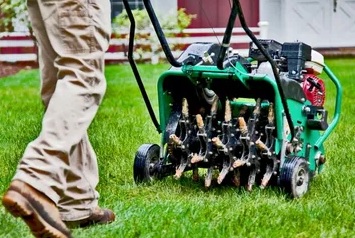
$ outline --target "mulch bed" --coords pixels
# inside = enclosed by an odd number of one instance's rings
[[[15,74],[21,70],[24,69],[29,69],[38,68],[38,64],[36,63],[27,62],[15,63],[0,62],[0,78],[11,75]]]

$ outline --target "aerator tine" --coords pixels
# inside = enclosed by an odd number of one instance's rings
[[[324,62],[324,57],[310,46],[302,42],[290,42],[280,43],[271,39],[257,39],[247,26],[239,0],[234,0],[222,44],[211,42],[199,42],[189,45],[179,58],[175,59],[149,0],[143,0],[144,4],[167,59],[172,67],[161,75],[158,80],[159,124],[154,114],[134,62],[133,55],[134,19],[127,0],[123,0],[131,22],[129,54],[130,62],[149,112],[158,132],[162,133],[160,145],[154,144],[143,144],[136,153],[133,169],[135,182],[139,183],[172,176],[178,179],[185,174],[196,180],[203,174],[205,187],[210,187],[215,184],[229,183],[235,186],[242,186],[250,192],[256,185],[263,189],[269,186],[280,187],[293,198],[299,198],[308,192],[311,179],[323,170],[325,159],[325,149],[323,144],[339,122],[342,92],[340,82]],[[251,40],[248,57],[230,51],[230,41],[237,16],[242,27]],[[319,77],[323,71],[328,75],[337,90],[333,120],[328,124],[328,112],[324,106],[326,91],[324,81]]]

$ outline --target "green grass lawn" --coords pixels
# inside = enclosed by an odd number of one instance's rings
[[[301,199],[291,201],[280,191],[270,188],[263,190],[256,188],[251,193],[231,187],[214,187],[206,192],[202,183],[195,183],[187,176],[178,181],[168,177],[149,186],[138,186],[133,183],[132,169],[134,156],[137,149],[142,143],[160,143],[160,137],[151,121],[129,65],[108,66],[106,70],[108,86],[106,95],[98,114],[89,130],[90,138],[99,158],[100,182],[98,189],[101,193],[100,206],[113,209],[116,214],[116,221],[109,225],[73,230],[74,237],[205,237],[293,237],[297,238],[316,237],[355,237],[355,175],[354,166],[355,146],[354,142],[355,130],[355,82],[355,59],[335,59],[325,61],[340,80],[343,87],[343,99],[341,120],[335,131],[330,135],[325,144],[327,159],[325,170],[312,181],[309,193]],[[14,173],[18,162],[28,142],[35,138],[40,130],[42,110],[39,94],[38,70],[29,70],[0,80],[0,195],[4,193]],[[32,237],[24,223],[6,213],[4,208],[0,205],[0,237]],[[154,108],[158,112],[156,85],[158,77],[169,65],[140,65],[139,68]],[[335,91],[330,81],[326,79],[327,91],[327,108],[332,116]]]

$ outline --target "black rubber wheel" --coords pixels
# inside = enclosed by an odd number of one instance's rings
[[[160,148],[158,145],[154,144],[144,144],[139,147],[139,148],[136,153],[134,161],[133,172],[134,181],[138,184],[139,183],[144,183],[152,181],[156,175],[156,173],[155,168],[159,161],[159,154]]]
[[[294,156],[290,157],[287,157],[284,162],[282,166],[280,175],[279,180],[280,187],[284,189],[292,198],[299,198],[306,194],[309,188],[310,177],[309,168],[307,161],[303,157]]]

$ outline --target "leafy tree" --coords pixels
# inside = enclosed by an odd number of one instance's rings
[[[31,30],[30,23],[28,17],[26,1],[20,0],[3,0],[0,4],[0,31],[5,32],[3,31],[10,32],[15,31],[14,27],[15,27],[14,23],[21,25],[28,29],[31,33]]]
[[[143,59],[145,54],[151,52],[153,56],[157,56],[162,50],[158,42],[150,20],[148,15],[145,9],[133,9],[132,13],[135,19],[136,31],[135,35],[136,43],[135,50],[135,54],[138,55],[138,58]],[[182,8],[177,10],[177,14],[169,14],[162,16],[158,16],[159,21],[161,26],[165,33],[166,37],[187,36],[187,34],[182,34],[183,30],[187,28],[191,23],[192,19],[196,18],[196,15],[186,13],[186,9]],[[128,31],[130,26],[130,22],[126,10],[122,10],[124,11],[113,19],[113,33],[114,37],[119,38],[128,38]],[[171,45],[171,48],[178,50],[184,46],[176,43]]]
[[[27,6],[26,1],[20,0],[3,0],[0,4],[0,32],[12,32],[17,31],[16,26],[21,26],[21,31],[28,32],[31,39],[33,40],[35,47],[37,47],[37,42],[32,30],[32,28],[28,16]],[[36,57],[38,60],[38,52],[36,49]],[[3,34],[4,37],[7,33]]]
[[[186,8],[181,8],[177,10],[177,14],[169,14],[165,16],[158,16],[161,26],[165,30],[177,30],[181,32],[188,27],[191,23],[192,19],[196,18],[196,14],[190,14],[186,13]],[[135,19],[136,27],[137,31],[144,30],[148,30],[152,28],[150,20],[146,10],[142,9],[133,9],[132,13]],[[128,29],[130,22],[126,10],[123,10],[122,13],[117,16],[113,20],[113,25],[117,33],[122,29]]]

